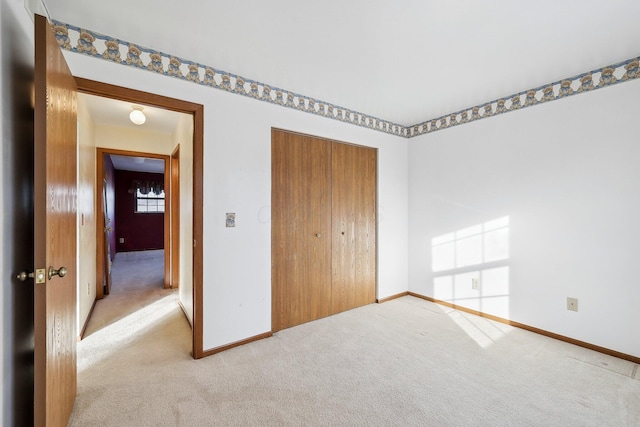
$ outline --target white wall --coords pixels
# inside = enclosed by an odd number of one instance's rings
[[[145,128],[135,128],[121,127],[99,123],[95,123],[95,139],[97,147],[121,150],[136,151],[156,154],[171,155],[174,145],[171,133],[157,131]],[[71,72],[75,74],[73,68]]]
[[[77,281],[78,285],[77,294],[77,333],[81,333],[96,297],[96,214],[95,210],[96,166],[96,156],[94,124],[87,107],[85,98],[78,96],[78,175],[77,226],[78,234]]]
[[[173,137],[175,146],[180,145],[179,159],[180,177],[180,199],[179,203],[180,217],[179,252],[180,256],[179,263],[179,297],[183,308],[188,319],[193,324],[193,226],[193,214],[193,115],[182,115],[179,120]]]
[[[636,259],[640,237],[640,174],[639,113],[640,81],[633,81],[422,136],[411,140],[409,152],[410,184],[409,248],[410,258],[410,291],[450,301],[549,331],[635,356],[640,356],[640,336],[637,332],[640,316],[637,304],[640,299],[640,264]],[[432,272],[432,238],[505,216],[509,216],[509,258],[503,261]],[[471,289],[470,276],[493,267],[508,267],[507,284],[486,273],[487,286],[477,291]],[[566,297],[579,298],[579,312],[566,311]],[[451,276],[459,280],[448,294],[446,286]],[[490,297],[506,293],[506,298]]]
[[[204,302],[204,350],[210,349],[266,332],[271,330],[270,179],[270,130],[272,126],[378,148],[379,171],[379,239],[378,297],[383,298],[407,290],[407,204],[407,163],[408,141],[402,138],[287,109],[217,90],[65,51],[65,56],[74,75],[203,104],[205,108],[204,139]],[[237,227],[225,228],[225,212],[237,212]]]

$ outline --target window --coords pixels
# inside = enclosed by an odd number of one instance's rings
[[[136,199],[135,210],[136,213],[163,213],[165,206],[165,195],[164,190],[160,191],[159,194],[149,190],[147,194],[143,194],[140,188],[137,188],[135,194]]]

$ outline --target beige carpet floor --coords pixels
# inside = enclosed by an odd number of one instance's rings
[[[102,300],[98,300],[87,326],[85,337],[90,336],[105,327],[126,317],[151,304],[172,292],[164,289],[164,250],[151,250],[149,251],[124,252],[116,253],[113,261],[111,293]],[[86,339],[80,343],[80,349]]]
[[[196,361],[190,357],[190,328],[177,304],[175,291],[140,286],[119,290],[96,306],[103,312],[99,324],[78,346],[78,394],[70,426],[306,426],[640,426],[640,368],[635,364],[407,296],[382,304],[374,304],[279,332],[275,336]]]

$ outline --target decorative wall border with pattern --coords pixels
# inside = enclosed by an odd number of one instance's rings
[[[131,43],[58,21],[53,20],[53,25],[58,43],[64,49],[94,57],[188,81],[205,86],[218,89],[270,103],[297,110],[399,136],[408,137],[408,127],[307,96],[249,79],[221,70]]]
[[[405,126],[283,89],[161,52],[65,23],[53,20],[53,25],[58,43],[63,49],[180,79],[308,113],[390,134],[409,138],[521,109],[634,79],[640,78],[639,57],[635,58],[531,89],[409,126]]]
[[[551,101],[609,86],[631,80],[640,77],[639,58],[631,59],[615,64],[531,89],[442,116],[409,127],[407,138],[433,132],[512,111],[518,110]]]

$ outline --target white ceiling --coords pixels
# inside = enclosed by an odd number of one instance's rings
[[[154,107],[146,106],[87,94],[79,93],[78,95],[87,106],[92,120],[99,124],[137,129],[142,129],[171,134],[175,131],[180,117],[185,114]],[[129,116],[134,107],[141,108],[146,117],[145,123],[141,125],[136,125],[130,121]]]
[[[116,170],[121,170],[143,172],[164,173],[164,160],[155,158],[149,158],[128,156],[116,155],[111,154],[110,157]]]
[[[149,130],[158,133],[172,134],[176,128],[180,117],[185,114],[149,106],[143,106],[126,102],[87,94],[79,93],[78,96],[87,107],[91,120],[95,123],[110,126]],[[115,169],[122,170],[143,172],[164,173],[164,161],[160,159],[114,155],[110,155]],[[142,109],[146,117],[145,123],[141,125],[135,125],[129,119],[129,115],[134,106]]]
[[[295,0],[210,1],[182,0],[121,0],[99,1],[45,0],[52,18],[222,70],[404,125],[411,125],[640,55],[640,0],[329,0],[306,2]]]

